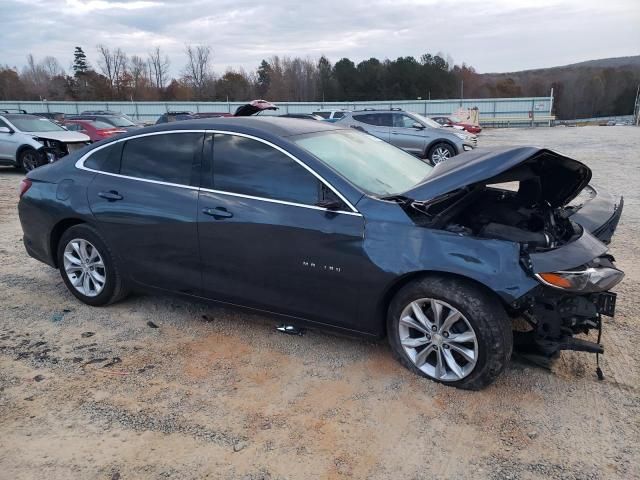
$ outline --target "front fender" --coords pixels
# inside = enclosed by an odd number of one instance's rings
[[[511,303],[538,285],[537,280],[526,273],[520,263],[520,246],[516,243],[498,240],[473,238],[445,231],[435,230],[409,225],[387,222],[376,222],[367,226],[364,248],[371,261],[382,273],[390,278],[397,278],[416,272],[445,272],[468,278],[482,284],[497,294],[507,303]]]

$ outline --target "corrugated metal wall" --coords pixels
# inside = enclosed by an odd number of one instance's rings
[[[499,126],[511,124],[549,124],[553,101],[553,97],[524,97],[513,98],[446,100],[377,101],[373,102],[276,102],[280,109],[274,114],[289,113],[309,113],[322,109],[341,109],[356,110],[366,108],[380,108],[384,109],[395,107],[426,115],[449,115],[461,108],[478,108],[480,113],[480,122]],[[41,112],[60,112],[68,114],[76,114],[86,110],[112,110],[121,112],[142,121],[153,122],[162,114],[170,110],[183,110],[197,112],[232,112],[245,102],[70,102],[26,102],[11,102],[1,101],[0,109],[23,109],[30,113]]]

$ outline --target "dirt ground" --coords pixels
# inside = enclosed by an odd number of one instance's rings
[[[631,126],[494,130],[481,134],[480,145],[533,144],[551,147],[585,162],[594,170],[594,184],[625,195],[625,211],[611,250],[628,276],[620,286],[617,317],[605,323],[604,381],[596,380],[594,355],[566,351],[550,370],[515,359],[496,383],[482,392],[458,391],[412,375],[393,360],[386,344],[343,338],[316,331],[295,338],[274,331],[275,319],[169,297],[135,296],[105,309],[84,306],[68,293],[56,271],[26,256],[16,210],[20,173],[0,168],[0,479],[254,479],[336,479],[340,478],[405,479],[457,478],[561,479],[640,478],[640,361],[638,357],[640,284],[640,129]]]

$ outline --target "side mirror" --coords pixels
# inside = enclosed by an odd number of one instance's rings
[[[416,129],[421,130],[425,128],[425,126],[420,123],[416,122],[412,124],[412,127]]]
[[[0,133],[7,133],[12,134],[13,132],[10,128],[6,127],[0,127]]]

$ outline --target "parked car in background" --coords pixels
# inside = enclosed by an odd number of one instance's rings
[[[189,111],[169,111],[159,117],[155,123],[156,124],[171,123],[171,122],[188,120],[209,118],[226,117],[230,117],[234,115],[227,112],[199,112],[197,113]]]
[[[99,115],[118,116],[123,118],[141,127],[145,126],[145,123],[141,121],[137,121],[126,114],[117,111],[105,110],[88,110],[80,113],[80,115]]]
[[[624,278],[603,242],[609,242],[622,212],[622,198],[593,190],[578,208],[565,208],[589,183],[592,171],[580,162],[537,146],[472,151],[434,167],[379,139],[339,125],[265,116],[249,118],[221,118],[161,125],[105,141],[28,174],[22,182],[18,209],[28,255],[58,269],[65,286],[79,301],[98,307],[120,300],[131,290],[168,292],[280,314],[289,325],[309,325],[377,338],[387,336],[394,356],[412,372],[444,384],[467,389],[481,389],[496,379],[510,361],[515,320],[528,325],[528,344],[549,358],[564,349],[603,353],[602,345],[573,336],[602,328],[602,315],[614,316],[616,295],[608,291]],[[498,187],[506,180],[519,184],[518,192]],[[24,295],[38,295],[33,288]]]
[[[105,111],[88,111],[89,113],[84,112],[79,115],[68,115],[64,118],[68,120],[87,120],[98,121],[109,124],[113,127],[130,131],[142,128],[141,125],[136,124],[127,116],[117,112]]]
[[[279,115],[280,117],[291,118],[305,119],[312,120],[320,121],[324,120],[323,118],[319,116],[314,114],[298,113],[288,113],[290,114],[285,114]]]
[[[438,123],[444,127],[453,127],[461,129],[473,134],[478,134],[482,131],[481,127],[473,124],[464,122],[454,116],[431,116],[430,118]]]
[[[477,146],[477,138],[465,132],[443,128],[436,122],[428,118],[415,113],[403,111],[399,109],[387,110],[377,110],[370,109],[360,111],[346,112],[343,118],[337,121],[336,125],[344,125],[364,131],[390,143],[420,158],[426,159],[432,166],[465,151],[471,150]]]
[[[349,110],[328,109],[330,110],[320,110],[312,112],[314,116],[315,115],[319,116],[324,120],[332,123],[337,121],[343,118],[348,111]]]
[[[126,133],[126,130],[118,128],[103,122],[95,120],[66,120],[64,123],[65,128],[70,131],[75,131],[89,136],[91,142],[96,142],[119,134]]]
[[[53,162],[89,144],[90,138],[86,135],[76,132],[71,132],[53,122],[48,119],[28,114],[19,113],[15,114],[0,114],[0,165],[11,165],[29,171],[45,164]]]
[[[160,116],[155,123],[156,125],[166,123],[171,123],[171,122],[187,120],[195,119],[194,113],[189,111],[168,111]]]
[[[64,124],[65,114],[66,113],[58,112],[36,112],[31,114],[34,115],[44,118],[46,118],[62,126]]]
[[[232,114],[228,112],[199,112],[197,113],[189,111],[170,111],[160,116],[156,122],[156,124],[170,123],[177,121],[200,119],[224,117],[250,116],[266,110],[275,110],[279,108],[268,101],[258,99],[241,106],[236,109],[235,113]]]
[[[279,108],[274,104],[262,99],[258,99],[250,102],[237,108],[233,116],[239,117],[242,116],[249,116],[258,114],[263,111],[272,110],[276,110]]]

